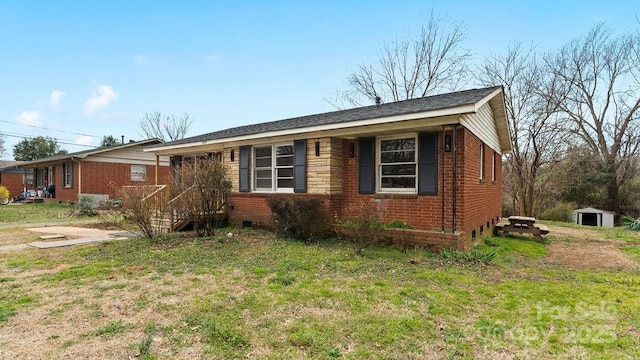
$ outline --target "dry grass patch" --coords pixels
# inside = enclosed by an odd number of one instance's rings
[[[305,244],[276,238],[265,232],[236,230],[239,236],[202,238],[174,235],[155,240],[138,239],[53,252],[28,252],[0,258],[0,309],[8,310],[4,320],[0,320],[0,345],[6,355],[15,358],[237,358],[278,359],[282,358],[341,359],[383,358],[390,359],[459,358],[570,358],[578,353],[586,357],[640,357],[637,339],[640,320],[640,302],[636,295],[640,274],[633,269],[597,270],[570,268],[547,260],[547,245],[511,238],[491,239],[484,250],[496,253],[493,263],[464,260],[456,261],[420,250],[403,251],[385,247],[367,247],[361,256],[355,256],[352,247],[336,242]]]

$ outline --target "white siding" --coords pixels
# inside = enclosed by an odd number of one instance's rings
[[[460,117],[460,123],[468,129],[488,146],[500,154],[502,154],[498,132],[491,108],[488,102],[480,107],[476,113],[465,114]]]
[[[110,151],[90,156],[87,157],[87,161],[129,164],[150,165],[155,165],[156,161],[155,154],[142,152],[142,147],[132,147],[128,148]],[[168,156],[160,156],[160,166],[168,166],[170,165]]]

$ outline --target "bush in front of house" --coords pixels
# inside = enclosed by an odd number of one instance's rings
[[[315,235],[321,235],[327,232],[329,228],[329,218],[327,213],[323,206],[323,200],[318,198],[283,196],[278,196],[267,199],[267,203],[271,210],[273,218],[273,225],[276,233],[283,236],[288,236],[306,242],[312,240]]]
[[[5,186],[0,186],[0,204],[7,204],[10,198],[10,194],[8,190]]]
[[[93,208],[93,199],[91,196],[85,195],[80,195],[78,201],[78,211],[80,216],[92,216],[97,214]]]
[[[362,200],[348,206],[345,210],[345,219],[342,223],[343,229],[342,233],[345,238],[354,248],[356,255],[362,255],[365,247],[375,242],[375,234],[377,230],[384,227],[379,222],[381,217],[381,213],[377,203],[366,200]],[[398,226],[400,222],[394,222],[393,226]]]
[[[544,220],[548,220],[566,222],[572,222],[572,218],[574,209],[574,205],[570,203],[558,203],[553,207],[545,210],[540,214],[540,218]]]

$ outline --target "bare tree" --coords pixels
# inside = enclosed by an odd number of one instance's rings
[[[232,186],[227,173],[227,167],[215,158],[200,157],[191,162],[183,162],[182,166],[179,171],[179,181],[171,185],[171,191],[172,205],[179,218],[190,220],[199,236],[212,236],[221,223],[220,212],[226,207]]]
[[[505,54],[494,54],[485,58],[476,75],[480,83],[484,86],[503,84],[506,110],[513,148],[512,153],[505,158],[504,183],[506,195],[513,201],[514,211],[523,216],[537,216],[548,200],[546,188],[550,185],[551,175],[549,169],[557,158],[562,148],[561,133],[556,130],[556,115],[557,107],[551,106],[540,96],[540,91],[548,91],[556,85],[546,77],[537,57],[533,45],[525,50],[520,43],[516,43],[508,48]]]
[[[609,174],[610,181],[607,187],[607,208],[618,213],[620,209],[619,189],[631,179],[634,170],[633,159],[639,154],[640,138],[640,126],[638,118],[640,106],[640,48],[637,34],[625,34],[614,36],[604,24],[598,24],[587,35],[571,41],[556,53],[548,55],[545,59],[548,70],[560,86],[546,94],[548,102],[557,106],[562,111],[569,131],[576,136],[590,148],[592,153],[597,154],[601,163]]]
[[[147,138],[158,138],[164,141],[172,141],[184,138],[189,128],[193,121],[188,113],[184,113],[178,117],[174,115],[163,115],[159,112],[154,112],[152,113],[145,113],[140,122],[141,135]]]
[[[350,89],[339,92],[331,98],[324,98],[327,102],[339,108],[344,108],[345,103],[355,107],[375,103],[379,101],[386,102],[403,100],[422,97],[440,92],[457,90],[467,80],[468,70],[467,62],[472,56],[469,50],[463,48],[466,35],[463,24],[442,17],[432,11],[427,24],[422,27],[419,37],[413,40],[396,40],[390,43],[385,43],[378,53],[378,59],[372,64],[361,64],[347,79]]]

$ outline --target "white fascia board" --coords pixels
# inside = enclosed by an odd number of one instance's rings
[[[501,93],[503,89],[499,88],[493,92],[488,95],[476,103],[475,104],[475,108],[474,112],[475,112],[485,104],[495,97],[497,95]]]
[[[397,122],[402,121],[449,116],[476,112],[476,104],[469,104],[450,108],[424,112],[391,116],[379,118],[362,120],[333,124],[321,125],[260,133],[227,138],[186,143],[177,145],[149,148],[145,148],[143,152],[160,152],[170,150],[175,150],[197,146],[219,144],[233,142],[239,142],[248,140],[304,134],[314,132],[321,132],[333,130]]]

